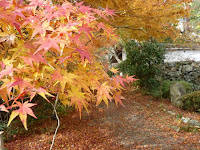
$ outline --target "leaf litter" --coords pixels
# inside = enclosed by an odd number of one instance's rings
[[[185,130],[174,130],[173,127],[179,128],[185,125],[176,117],[162,110],[166,109],[182,116],[186,116],[200,121],[200,116],[198,113],[194,113],[181,110],[171,105],[170,101],[167,99],[156,99],[150,96],[141,94],[141,92],[135,91],[124,91],[123,96],[127,99],[122,101],[125,107],[121,106],[116,107],[115,102],[111,102],[108,107],[103,103],[96,107],[95,105],[89,110],[89,114],[85,111],[83,111],[81,121],[78,112],[72,112],[66,116],[60,116],[61,126],[58,132],[53,149],[58,150],[77,150],[75,149],[85,150],[94,149],[103,150],[118,149],[116,150],[143,149],[196,149],[200,149],[200,135],[198,131],[193,132],[193,131],[188,132]],[[48,150],[50,146],[56,124],[56,120],[48,119],[37,125],[31,126],[29,131],[23,134],[17,135],[10,141],[6,142],[4,146],[8,149],[17,150],[25,149],[23,150]],[[45,132],[40,132],[44,127],[47,131]]]

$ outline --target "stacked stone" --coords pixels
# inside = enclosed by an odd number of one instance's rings
[[[186,61],[182,61],[184,62],[169,62],[164,64],[163,66],[164,76],[163,74],[164,79],[169,80],[175,81],[176,80],[184,80],[188,82],[192,83],[196,85],[200,85],[200,62]]]

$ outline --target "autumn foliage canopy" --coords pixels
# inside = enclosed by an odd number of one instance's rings
[[[105,53],[99,49],[91,42],[97,38],[103,38],[106,43],[112,44],[117,41],[117,36],[113,33],[114,29],[98,20],[102,19],[107,20],[115,14],[112,10],[104,9],[94,9],[79,3],[73,4],[69,2],[65,2],[61,5],[56,5],[43,0],[33,0],[25,1],[21,0],[17,1],[1,0],[0,3],[0,65],[1,65],[0,78],[2,85],[0,88],[0,95],[3,101],[0,106],[1,111],[11,112],[10,118],[8,124],[9,125],[13,119],[19,116],[25,128],[27,129],[27,115],[37,118],[30,107],[37,105],[31,102],[33,98],[38,94],[48,101],[55,99],[55,95],[58,95],[60,102],[64,105],[74,106],[81,113],[82,108],[88,109],[89,103],[96,103],[98,106],[103,100],[108,106],[108,101],[115,100],[116,104],[122,104],[122,100],[121,92],[126,82],[131,82],[135,80],[133,77],[124,77],[116,75],[112,78],[108,76],[102,62],[98,57]],[[116,69],[111,69],[112,72],[116,73]]]
[[[115,20],[107,23],[108,24],[116,28],[118,33],[124,38],[132,38],[136,39],[140,41],[147,40],[152,37],[160,41],[169,37],[173,39],[179,38],[180,31],[177,30],[176,26],[178,25],[179,19],[184,18],[189,16],[190,11],[189,6],[192,0],[84,0],[87,5],[90,5],[95,8],[107,8],[115,10],[116,15]],[[63,1],[59,0],[57,1]]]

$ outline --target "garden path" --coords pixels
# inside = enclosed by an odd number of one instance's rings
[[[169,114],[164,110],[172,111],[181,116],[190,117],[197,120],[200,120],[200,115],[195,113],[186,112],[173,107],[168,99],[157,100],[151,97],[140,94],[142,92],[127,91],[123,93],[127,100],[124,101],[125,108],[121,106],[117,107],[114,102],[111,102],[108,108],[102,103],[100,107],[89,110],[90,114],[89,117],[86,112],[83,112],[81,121],[78,113],[71,113],[66,117],[61,117],[61,126],[58,132],[54,146],[54,150],[85,150],[96,149],[109,150],[113,149],[118,150],[151,149],[164,149],[168,150],[177,149],[182,149],[195,150],[200,149],[200,134],[195,129],[188,129],[186,125],[180,123],[179,119]],[[56,124],[56,120],[55,121],[47,122],[31,130],[31,134],[20,136],[17,135],[14,139],[4,145],[10,150],[44,150],[49,149]],[[41,128],[45,128],[47,132],[39,132]],[[176,129],[180,127],[181,129],[178,133]]]

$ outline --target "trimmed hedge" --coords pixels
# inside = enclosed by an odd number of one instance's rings
[[[183,106],[182,109],[192,111],[200,111],[200,91],[196,91],[185,95],[183,97],[182,96],[180,100],[183,102]]]

